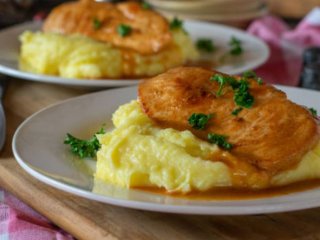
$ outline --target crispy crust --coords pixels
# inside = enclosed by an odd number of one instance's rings
[[[273,173],[295,166],[301,159],[316,143],[319,139],[319,126],[308,110],[288,100],[286,94],[269,85],[258,85],[255,80],[250,80],[250,93],[255,97],[255,102],[252,108],[243,110],[236,118],[231,113],[236,107],[233,98],[234,94],[231,88],[225,88],[224,93],[220,98],[211,93],[217,91],[218,83],[209,81],[210,77],[217,72],[206,70],[200,68],[180,67],[143,82],[139,86],[138,94],[142,109],[156,123],[164,127],[170,127],[181,130],[189,129],[200,138],[207,139],[207,133],[214,133],[226,135],[234,147],[231,152],[241,159],[260,169]],[[193,113],[215,114],[204,131],[194,130],[188,125],[188,118]]]
[[[98,2],[91,0],[84,0],[80,1],[61,4],[52,11],[46,20],[43,27],[44,32],[53,32],[65,34],[69,34],[76,33],[88,36],[97,40],[110,43],[117,47],[130,49],[142,54],[147,55],[156,53],[167,47],[172,41],[172,37],[169,29],[169,25],[167,20],[159,14],[151,10],[143,9],[140,4],[133,2],[129,2],[117,4]],[[133,29],[130,36],[122,37],[117,32],[117,27],[121,24],[129,25]],[[101,26],[95,30],[93,22],[95,18],[101,22]]]

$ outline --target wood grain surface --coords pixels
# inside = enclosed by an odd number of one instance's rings
[[[168,240],[175,239],[231,239],[246,239],[250,240],[267,239],[295,240],[300,239],[320,239],[320,208],[288,213],[246,216],[206,216],[167,214],[121,208],[88,200],[57,190],[42,183],[31,177],[21,169],[12,157],[11,146],[11,138],[18,125],[29,115],[42,108],[58,101],[74,96],[88,92],[84,90],[44,84],[13,80],[10,84],[5,100],[5,108],[8,122],[7,141],[4,149],[1,154],[0,167],[0,185],[17,196],[38,211],[50,219],[57,225],[69,232],[79,239],[106,239],[110,240],[119,239],[135,239],[139,240],[160,239]]]

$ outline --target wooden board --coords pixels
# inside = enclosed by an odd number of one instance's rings
[[[79,239],[105,239],[112,240],[123,239],[152,240],[163,239],[167,240],[176,239],[246,239],[250,240],[263,239],[279,239],[284,240],[295,239],[320,239],[320,208],[296,212],[264,215],[242,216],[204,216],[168,214],[158,213],[122,208],[87,200],[55,189],[40,182],[31,177],[20,168],[12,157],[11,148],[11,141],[12,135],[17,126],[28,116],[34,112],[54,102],[87,92],[83,90],[36,83],[13,81],[6,96],[5,105],[8,122],[8,139],[0,161],[0,185],[17,196],[38,211],[50,219],[57,225],[69,232]]]

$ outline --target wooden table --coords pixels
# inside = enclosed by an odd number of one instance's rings
[[[320,239],[320,208],[296,212],[264,215],[242,216],[205,216],[166,214],[121,208],[88,200],[65,193],[48,186],[36,180],[23,171],[17,164],[13,158],[11,148],[11,142],[14,131],[21,122],[32,113],[52,103],[88,92],[84,90],[24,81],[12,80],[5,98],[5,108],[7,116],[7,139],[0,163],[0,185],[17,196],[38,211],[50,219],[57,225],[69,232],[79,239],[129,239],[145,240],[154,239],[163,239],[167,240],[174,239],[246,239],[250,240],[265,239],[279,239],[284,240],[295,239]]]

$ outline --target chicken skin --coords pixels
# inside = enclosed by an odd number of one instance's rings
[[[168,21],[159,14],[151,10],[143,8],[142,5],[136,2],[129,2],[114,4],[103,2],[97,2],[93,0],[83,0],[75,2],[65,3],[55,8],[50,14],[46,20],[43,28],[44,32],[52,32],[64,34],[81,34],[90,37],[99,41],[110,43],[114,46],[121,48],[132,50],[144,55],[150,55],[158,52],[169,46],[172,41],[172,36],[170,32]],[[123,36],[118,32],[121,25],[129,26],[131,31],[129,36]]]
[[[210,77],[220,73],[199,68],[185,67],[180,67],[143,82],[139,86],[138,93],[141,106],[150,119],[160,126],[169,127],[180,130],[190,130],[198,137],[208,141],[208,133],[223,134],[234,147],[229,151],[240,160],[248,163],[258,169],[272,174],[294,167],[309,150],[313,148],[319,140],[320,130],[316,120],[308,110],[288,100],[286,94],[267,84],[260,84],[254,79],[247,79],[250,93],[254,99],[253,106],[245,108],[236,116],[231,113],[239,107],[234,100],[234,90],[229,86],[224,87],[220,96],[216,94],[219,88],[219,83],[215,81],[210,81]],[[194,113],[212,114],[212,116],[204,129],[196,130],[191,127],[187,119]],[[234,77],[238,82],[241,77]]]

